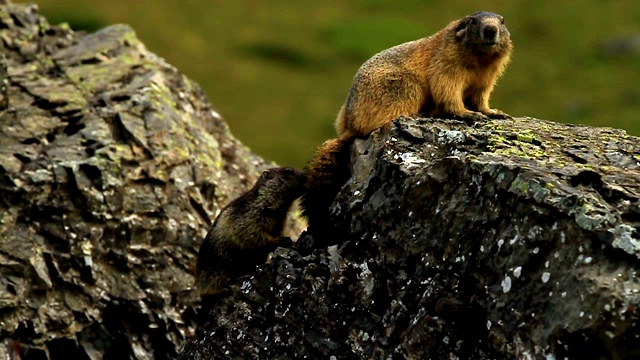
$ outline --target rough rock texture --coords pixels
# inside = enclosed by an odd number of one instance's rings
[[[119,24],[90,35],[74,33],[66,25],[52,26],[37,14],[37,7],[0,2],[0,48],[2,56],[0,70],[0,359],[175,359],[179,345],[194,329],[196,298],[190,290],[197,249],[215,215],[222,206],[251,186],[265,163],[232,137],[225,123],[211,107],[199,87],[142,46],[131,28]]]
[[[331,211],[339,230],[334,239],[315,239],[309,234],[301,236],[295,249],[279,249],[270,263],[254,276],[240,279],[229,297],[220,300],[212,310],[209,324],[199,329],[195,337],[184,343],[181,359],[249,358],[399,359],[640,359],[640,276],[640,140],[619,130],[566,125],[528,118],[497,120],[471,126],[452,120],[400,118],[388,128],[373,133],[368,140],[357,140],[352,149],[352,177],[337,196]],[[313,244],[332,240],[336,245],[313,250]]]

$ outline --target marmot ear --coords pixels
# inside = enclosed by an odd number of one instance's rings
[[[466,34],[467,27],[467,23],[469,18],[469,16],[468,16],[463,19],[461,19],[455,29],[455,33],[456,39],[460,39],[464,37]]]

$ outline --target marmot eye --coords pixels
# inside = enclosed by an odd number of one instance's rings
[[[263,174],[264,178],[268,180],[272,178],[273,176],[272,172],[268,170],[265,170]]]
[[[291,176],[295,173],[294,172],[292,168],[284,168],[283,170],[283,174],[287,176]]]
[[[500,20],[502,25],[503,23],[504,25],[504,18],[502,18]]]
[[[475,18],[471,18],[470,21],[471,24],[475,25],[476,23],[476,19]]]

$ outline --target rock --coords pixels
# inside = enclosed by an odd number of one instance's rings
[[[295,249],[280,249],[257,274],[239,279],[230,295],[216,303],[203,326],[184,344],[180,359],[297,359],[301,358],[358,359],[640,359],[639,337],[640,269],[640,140],[621,130],[568,125],[530,118],[491,121],[470,126],[454,120],[399,118],[388,128],[374,132],[368,139],[356,141],[352,149],[351,177],[334,200],[331,214],[338,230],[333,239],[313,239],[313,234],[302,235]],[[335,245],[317,249],[301,247],[315,242]]]
[[[116,24],[93,34],[78,34],[64,25],[52,26],[37,13],[37,7],[0,2],[0,41],[3,56],[0,77],[0,358],[41,359],[169,359],[177,357],[178,345],[195,330],[199,301],[191,291],[197,250],[212,221],[223,206],[249,188],[267,163],[231,136],[228,127],[207,100],[201,88],[144,47],[130,27]]]

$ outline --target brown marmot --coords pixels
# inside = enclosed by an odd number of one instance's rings
[[[512,49],[512,42],[502,16],[489,12],[477,12],[462,19],[453,21],[434,35],[393,47],[376,54],[362,65],[354,77],[349,94],[336,119],[336,127],[339,135],[356,136],[365,136],[402,115],[424,114],[431,117],[456,117],[473,120],[482,120],[491,117],[509,117],[504,112],[489,107],[489,98],[495,84],[509,62]]]
[[[303,194],[305,186],[305,173],[291,168],[273,168],[263,172],[251,189],[228,204],[219,214],[205,238],[199,250],[196,267],[196,287],[202,297],[215,295],[224,291],[228,283],[238,277],[252,272],[256,266],[265,262],[269,254],[279,246],[292,246],[292,240],[282,235],[287,213],[294,200]]]
[[[354,138],[341,137],[328,140],[318,147],[315,154],[305,167],[304,171],[307,177],[307,187],[300,201],[300,205],[303,215],[307,218],[309,227],[307,231],[321,236],[333,232],[333,226],[329,218],[328,210],[341,187],[349,179],[350,147],[353,142]]]
[[[433,117],[455,117],[471,120],[482,120],[492,117],[510,117],[501,111],[489,108],[489,97],[497,80],[504,71],[510,60],[512,42],[502,16],[489,12],[477,12],[462,19],[453,21],[434,35],[399,45],[378,53],[364,63],[355,75],[349,94],[336,119],[336,127],[340,137],[323,142],[306,168],[308,186],[301,202],[304,215],[308,218],[311,232],[331,232],[333,224],[330,220],[328,210],[340,188],[349,178],[350,148],[355,138],[367,136],[373,131],[389,123],[402,115],[412,115],[420,113]]]

